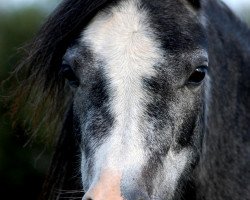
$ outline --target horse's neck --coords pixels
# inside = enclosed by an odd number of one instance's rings
[[[250,106],[249,108],[250,96],[250,29],[242,22],[227,8],[222,4],[217,1],[209,0],[209,5],[207,10],[208,22],[208,37],[210,61],[210,83],[211,89],[210,93],[211,103],[209,110],[211,115],[213,117],[212,121],[218,120],[217,126],[222,126],[223,130],[228,126],[233,126],[237,128],[238,125],[246,124],[246,119],[249,118]],[[229,132],[234,131],[233,127],[230,127]],[[234,130],[237,132],[243,128],[241,128]],[[240,117],[241,121],[237,121]]]
[[[249,134],[250,108],[250,29],[242,22],[227,8],[225,8],[223,4],[218,3],[218,1],[210,0],[210,9],[207,10],[208,22],[209,20],[207,33],[208,32],[210,63],[210,89],[211,87],[210,96],[209,111],[210,121],[209,130],[218,131],[218,128],[221,128],[220,133],[231,133],[235,134],[241,132],[247,131]],[[211,127],[216,126],[212,130]],[[226,127],[229,130],[225,131]],[[245,128],[244,125],[248,125]]]
[[[250,32],[243,23],[242,23],[227,9],[217,1],[210,0],[207,7],[208,25],[207,29],[209,41],[210,69],[210,88],[207,130],[204,138],[199,177],[200,195],[199,199],[214,200],[243,200],[250,200],[250,173],[248,169],[250,165],[250,130],[249,126],[250,120],[250,43]]]

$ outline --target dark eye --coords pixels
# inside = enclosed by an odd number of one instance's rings
[[[201,66],[197,68],[196,68],[194,72],[191,75],[188,80],[188,84],[199,85],[204,79],[206,75],[207,71],[207,66]]]
[[[61,73],[64,78],[68,80],[69,84],[73,87],[75,87],[75,88],[79,86],[79,81],[75,74],[70,65],[63,63],[61,66]]]

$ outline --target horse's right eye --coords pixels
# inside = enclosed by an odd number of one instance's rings
[[[194,72],[191,75],[188,80],[188,84],[197,85],[199,85],[204,79],[207,73],[207,66],[202,66],[197,68],[196,68]]]
[[[73,87],[75,87],[75,88],[79,86],[79,81],[75,74],[70,65],[66,64],[63,63],[61,67],[61,73],[64,78],[68,80],[69,84]]]

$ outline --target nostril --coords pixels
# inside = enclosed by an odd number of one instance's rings
[[[92,195],[85,195],[83,198],[83,200],[93,200]]]
[[[94,199],[90,196],[92,195],[85,195],[82,200],[92,200]]]
[[[85,197],[87,198],[83,198],[83,200],[94,200],[90,197]]]

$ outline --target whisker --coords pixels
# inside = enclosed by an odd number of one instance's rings
[[[81,189],[77,190],[79,189],[75,190],[68,190],[58,189],[57,192],[84,192],[84,190],[79,190]]]
[[[82,198],[84,195],[84,191],[82,190],[57,190],[57,192],[60,197],[60,199],[71,199],[73,200],[78,199],[82,199]]]
[[[82,199],[83,197],[83,195],[78,197],[74,196],[76,197],[72,196],[60,196],[60,199]]]
[[[57,193],[64,194],[72,194],[81,193],[85,193],[82,191],[77,191],[71,190],[73,191],[62,191]]]

